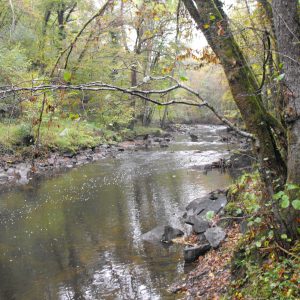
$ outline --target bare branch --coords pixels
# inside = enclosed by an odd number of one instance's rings
[[[17,93],[28,93],[52,91],[65,90],[92,91],[94,92],[101,91],[112,91],[119,92],[133,96],[139,97],[141,99],[159,106],[167,106],[175,104],[179,104],[201,108],[205,107],[215,114],[218,119],[240,135],[247,138],[255,139],[253,135],[238,128],[222,115],[218,113],[216,109],[202,98],[198,92],[187,86],[182,84],[176,79],[170,76],[165,76],[161,77],[149,77],[143,80],[145,84],[151,80],[169,80],[175,82],[175,85],[165,89],[157,90],[141,90],[137,88],[137,86],[130,88],[124,88],[104,83],[99,81],[76,85],[60,84],[44,84],[28,87],[6,87],[0,88],[0,99],[6,98]],[[150,97],[151,95],[156,94],[163,95],[179,89],[182,89],[195,96],[198,101],[174,100],[163,102],[161,102]]]
[[[103,14],[108,6],[108,5],[113,4],[114,0],[107,0],[104,4],[98,11],[98,12],[91,17],[83,26],[71,43],[71,44],[62,51],[61,52],[58,57],[51,72],[50,77],[53,77],[53,75],[57,66],[58,66],[59,62],[65,53],[67,53],[66,61],[65,62],[64,69],[66,69],[68,64],[69,58],[73,49],[74,46],[78,39],[84,31],[89,24],[95,19]]]

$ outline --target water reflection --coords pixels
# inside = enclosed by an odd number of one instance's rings
[[[35,181],[26,186],[2,194],[0,202],[0,299],[138,299],[171,299],[175,297],[167,294],[166,287],[183,274],[184,270],[181,248],[177,246],[165,247],[144,243],[140,238],[141,234],[158,225],[169,224],[176,227],[183,228],[179,218],[183,208],[190,200],[216,188],[226,186],[229,181],[228,175],[212,172],[206,176],[200,171],[189,168],[195,164],[200,165],[227,154],[227,145],[216,142],[218,138],[216,127],[199,127],[203,138],[197,143],[190,143],[185,136],[179,136],[176,142],[167,150],[146,151],[124,154],[115,159],[109,159],[72,170],[62,176],[46,180]]]

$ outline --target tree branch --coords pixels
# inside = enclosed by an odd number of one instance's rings
[[[62,51],[60,53],[54,65],[50,74],[50,77],[53,77],[55,70],[57,67],[59,63],[59,62],[65,53],[67,53],[64,69],[66,69],[68,64],[69,58],[76,42],[81,35],[89,24],[95,19],[103,14],[108,6],[108,5],[113,4],[114,0],[107,0],[97,13],[92,16],[83,26],[71,43],[71,44]]]
[[[208,108],[221,122],[225,124],[241,136],[254,140],[255,139],[253,135],[240,129],[223,116],[210,104],[204,100],[198,92],[187,86],[180,83],[178,80],[171,76],[165,76],[161,77],[149,77],[145,78],[143,83],[146,83],[150,81],[165,80],[167,79],[176,84],[168,88],[157,90],[141,90],[136,87],[126,88],[116,86],[104,83],[99,81],[76,85],[60,84],[44,84],[28,87],[6,87],[0,88],[0,99],[3,99],[17,93],[27,92],[32,93],[41,91],[43,92],[50,91],[67,90],[90,91],[96,92],[97,91],[112,91],[119,92],[133,96],[139,97],[141,99],[160,106],[167,106],[175,104],[179,104],[201,108],[204,107]],[[177,100],[172,100],[164,102],[161,102],[150,97],[155,94],[163,95],[179,89],[183,89],[197,98],[200,102],[195,101]]]

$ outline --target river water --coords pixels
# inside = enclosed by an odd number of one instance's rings
[[[230,181],[229,175],[213,171],[205,175],[201,169],[193,166],[202,166],[228,154],[228,145],[218,142],[220,126],[211,126],[199,125],[195,129],[200,136],[199,142],[190,142],[189,136],[178,134],[169,148],[122,153],[113,159],[104,159],[69,171],[53,178],[35,180],[27,185],[1,193],[0,202],[0,299],[9,300],[76,299],[175,299],[174,295],[167,294],[167,287],[184,275],[185,269],[181,246],[175,245],[168,247],[141,241],[141,235],[156,226],[166,224],[186,230],[180,219],[184,208],[190,201],[215,189],[227,186]]]

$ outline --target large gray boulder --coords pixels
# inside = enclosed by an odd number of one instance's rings
[[[193,231],[198,234],[205,232],[209,227],[209,222],[206,220],[200,217],[196,216],[194,218]]]
[[[204,234],[209,243],[213,248],[217,248],[224,239],[225,239],[226,235],[225,231],[220,227],[214,227],[207,229],[205,233]]]
[[[172,240],[176,238],[184,235],[184,232],[179,229],[171,227],[172,226],[158,226],[156,227],[150,231],[142,235],[142,239],[147,241],[156,243],[159,242],[169,243],[173,241]]]
[[[200,198],[195,199],[188,204],[186,208],[187,212],[183,215],[185,223],[193,226],[195,224],[195,220],[197,220],[201,219],[205,220],[208,211],[212,211],[216,214],[220,213],[227,203],[227,199],[225,195],[222,194],[217,196],[210,194],[207,195],[207,196]],[[204,224],[203,221],[202,224]]]

